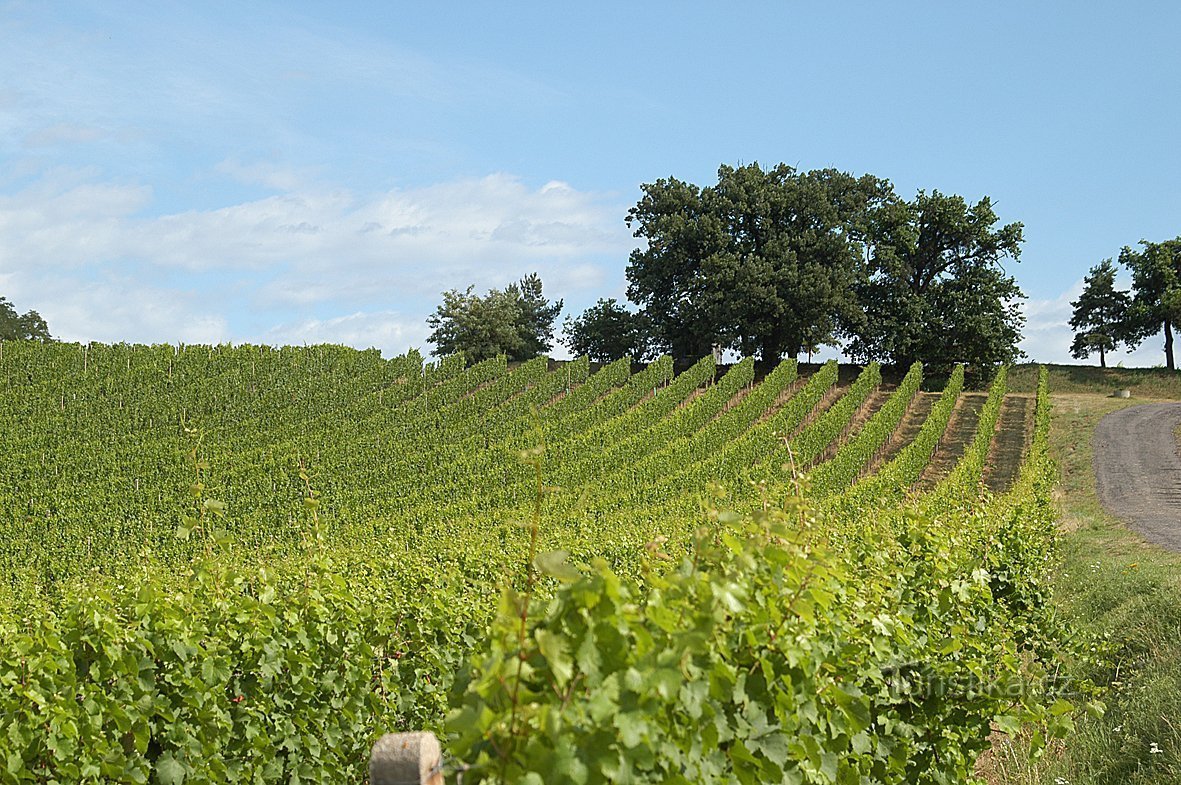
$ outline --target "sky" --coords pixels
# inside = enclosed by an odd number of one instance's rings
[[[396,354],[414,346],[429,352],[427,319],[448,289],[501,287],[534,271],[571,316],[603,297],[625,298],[627,256],[638,244],[623,222],[644,184],[665,176],[711,185],[720,164],[785,163],[803,169],[830,167],[888,178],[904,198],[921,189],[992,199],[1002,222],[1022,221],[1026,240],[1019,260],[1005,263],[1027,295],[1023,349],[1037,362],[1069,362],[1071,305],[1089,268],[1128,245],[1181,236],[1181,5],[1169,3],[932,2],[562,3],[31,2],[0,0],[0,296],[44,315],[55,337],[71,341],[301,344],[331,341]],[[1163,363],[1160,337],[1109,360],[1131,366]]]

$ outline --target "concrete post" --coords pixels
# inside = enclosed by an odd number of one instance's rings
[[[413,732],[409,733],[392,733],[382,736],[375,744],[371,752],[369,771],[370,785],[444,785],[441,748],[437,738],[431,732]]]

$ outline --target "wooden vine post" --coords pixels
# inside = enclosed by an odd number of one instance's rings
[[[386,733],[375,744],[372,750],[369,765],[369,785],[444,785],[442,770],[442,754],[440,745],[433,733],[428,732]]]

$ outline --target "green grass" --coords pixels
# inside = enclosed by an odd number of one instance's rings
[[[1102,415],[1136,402],[1075,393],[1055,395],[1051,436],[1052,449],[1061,474],[1058,502],[1064,533],[1061,542],[1062,563],[1056,579],[1056,598],[1065,617],[1083,636],[1093,636],[1107,648],[1103,661],[1076,666],[1077,673],[1109,687],[1103,699],[1108,709],[1102,718],[1079,717],[1076,733],[1035,766],[1024,760],[1021,743],[1001,742],[995,750],[994,770],[988,780],[999,783],[1095,785],[1181,783],[1181,556],[1149,545],[1101,509],[1094,492],[1091,437]]]
[[[1057,394],[1069,394],[1080,393],[1110,395],[1117,390],[1128,389],[1134,398],[1171,399],[1181,400],[1181,372],[1169,371],[1164,368],[1099,368],[1095,366],[1073,365],[1048,365],[1050,390]],[[1008,388],[1010,392],[1032,393],[1036,390],[1038,366],[1033,364],[1013,366],[1009,374]]]

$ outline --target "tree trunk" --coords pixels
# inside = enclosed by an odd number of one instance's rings
[[[1105,353],[1104,348],[1101,344],[1099,347],[1100,355],[1100,362],[1101,368],[1106,368],[1105,359]]]
[[[1168,370],[1175,370],[1174,356],[1173,351],[1173,336],[1170,321],[1165,319],[1164,326],[1165,343],[1164,347],[1166,358],[1166,366]]]

